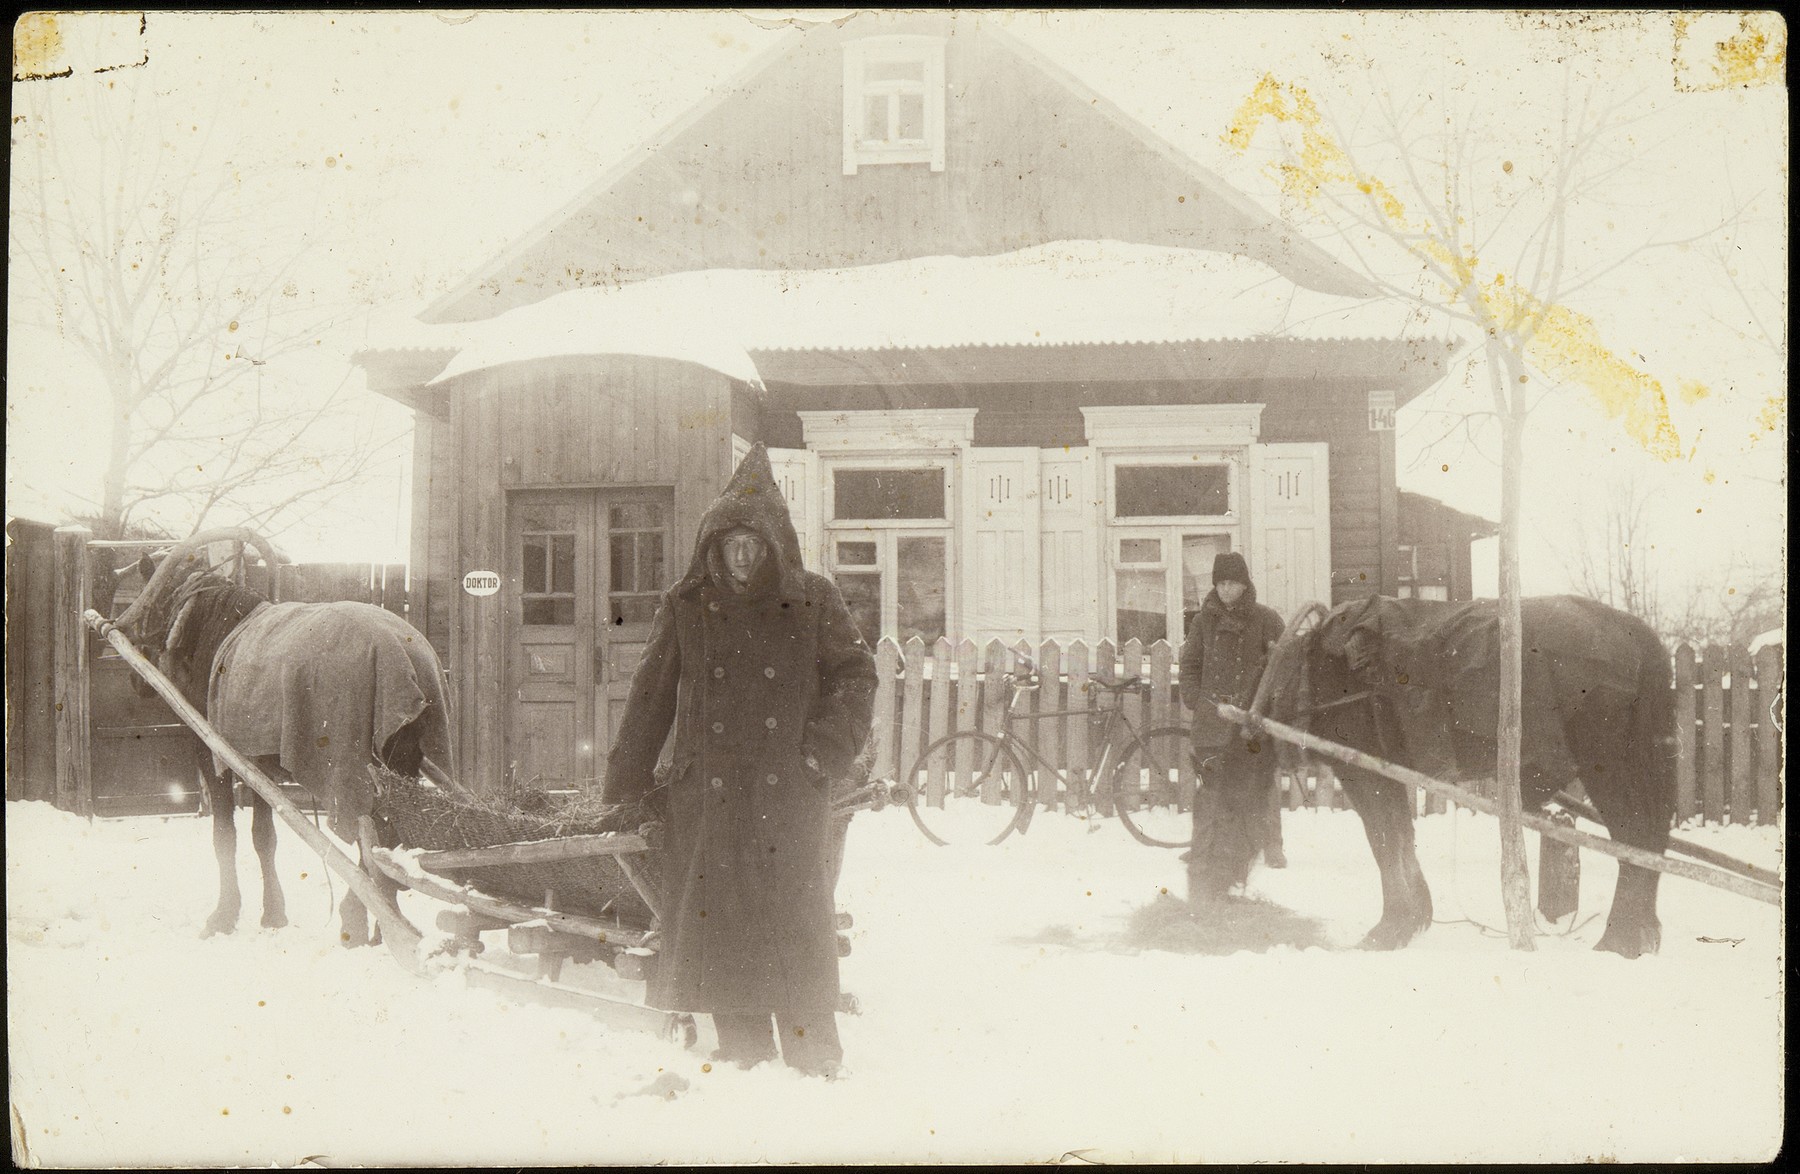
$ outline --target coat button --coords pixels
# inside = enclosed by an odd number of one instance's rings
[[[713,670],[713,676],[716,678],[723,678],[725,675],[725,669],[722,667],[715,667]]]
[[[723,722],[716,722],[712,724],[712,731],[716,734],[722,734],[725,729]]]
[[[723,787],[723,781],[721,777],[715,776],[710,779],[710,784],[713,788],[718,789]]]
[[[708,607],[710,611],[715,612],[720,611],[720,606],[718,602],[715,601],[709,602]]]
[[[778,724],[777,718],[771,716],[765,720],[765,726],[770,729],[775,729]]]
[[[771,773],[766,778],[766,783],[771,786],[776,785],[779,781],[778,775]]]
[[[765,677],[772,679],[776,676],[776,670],[772,667],[765,667],[763,671]]]

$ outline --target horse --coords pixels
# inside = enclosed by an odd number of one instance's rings
[[[372,846],[393,840],[375,809],[370,763],[409,777],[445,776],[451,762],[447,707],[440,664],[428,641],[401,618],[379,607],[360,602],[274,603],[213,570],[204,559],[205,544],[227,540],[254,547],[271,570],[281,561],[264,538],[240,527],[197,533],[158,558],[147,555],[139,562],[147,584],[114,625],[145,650],[180,692],[235,747],[272,778],[292,780],[328,808],[333,831],[358,847],[366,871]],[[213,821],[212,841],[219,871],[219,897],[201,936],[234,932],[240,913],[232,775],[203,753],[198,757]],[[285,900],[275,867],[276,828],[268,800],[252,789],[252,842],[262,870],[264,928],[286,926]],[[340,905],[343,943],[354,946],[381,941],[378,922],[371,934],[365,906],[352,890]],[[391,900],[399,887],[377,870],[370,870],[379,890]]]
[[[1271,660],[1266,715],[1329,740],[1446,780],[1492,778],[1497,774],[1499,657],[1496,601],[1453,603],[1376,596],[1336,606],[1313,630],[1288,637]],[[1521,605],[1523,634],[1521,798],[1525,811],[1540,810],[1556,793],[1579,781],[1613,839],[1659,855],[1668,846],[1674,805],[1674,703],[1669,655],[1657,634],[1638,618],[1580,596],[1526,598]],[[1397,949],[1410,942],[1432,922],[1431,894],[1416,857],[1411,795],[1405,785],[1356,766],[1333,764],[1350,802],[1360,816],[1382,880],[1383,915],[1360,943],[1366,949]],[[1656,871],[1621,862],[1607,926],[1595,948],[1633,958],[1660,948]]]

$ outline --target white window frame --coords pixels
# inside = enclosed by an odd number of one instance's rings
[[[1166,624],[1171,645],[1183,639],[1180,546],[1183,535],[1224,535],[1231,550],[1247,552],[1244,493],[1248,474],[1250,446],[1258,441],[1263,404],[1246,404],[1138,405],[1082,408],[1089,443],[1100,455],[1101,500],[1097,516],[1103,543],[1100,624],[1107,638],[1119,640],[1117,575],[1121,570],[1149,565],[1120,563],[1119,542],[1134,537],[1162,538],[1167,605]],[[1117,516],[1116,470],[1122,467],[1177,466],[1195,464],[1227,466],[1227,511],[1222,515]],[[1170,444],[1171,437],[1184,443]]]
[[[822,454],[820,469],[824,503],[823,526],[826,550],[825,567],[828,575],[880,573],[881,579],[881,636],[898,635],[898,576],[897,549],[899,537],[941,538],[944,544],[945,636],[958,630],[958,594],[956,589],[957,541],[958,464],[954,453],[941,450],[921,450],[907,454],[859,454],[852,452]],[[872,519],[837,519],[835,506],[836,474],[840,471],[891,469],[913,471],[935,467],[944,479],[944,515],[939,518]],[[877,548],[875,567],[853,565],[839,568],[837,541],[873,541]]]
[[[1119,641],[1121,636],[1118,630],[1118,573],[1147,570],[1159,565],[1164,574],[1166,639],[1177,648],[1185,636],[1181,550],[1184,537],[1223,537],[1229,550],[1239,550],[1236,526],[1225,525],[1165,524],[1159,521],[1151,525],[1116,525],[1109,527],[1107,535],[1108,592],[1109,604],[1103,626],[1109,638]],[[1156,537],[1162,542],[1160,564],[1124,562],[1119,550],[1124,540]]]
[[[843,72],[843,175],[854,176],[862,165],[927,163],[933,172],[945,171],[945,37],[901,35],[859,39],[844,45]],[[923,139],[900,140],[892,137],[897,128],[900,97],[916,92],[922,100]],[[862,137],[864,106],[870,98],[885,99],[888,107],[890,137],[885,140],[869,140]],[[867,74],[870,63],[917,63],[921,68],[921,82],[869,80]]]
[[[962,502],[962,454],[972,444],[975,409],[908,409],[902,410],[800,411],[805,447],[817,454],[825,574],[838,574],[836,542],[839,538],[874,540],[877,544],[877,566],[882,574],[882,635],[893,634],[897,630],[898,594],[896,535],[942,538],[945,542],[945,635],[960,631],[961,603],[959,584],[962,554],[958,524]],[[937,467],[945,477],[944,517],[940,519],[838,520],[835,516],[835,473],[841,469],[918,469]]]

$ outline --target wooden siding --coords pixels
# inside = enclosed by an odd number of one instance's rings
[[[425,608],[428,638],[443,641],[458,716],[459,762],[466,777],[485,784],[499,781],[516,755],[505,746],[507,708],[505,594],[476,598],[460,590],[461,577],[470,569],[510,573],[505,539],[508,490],[664,486],[673,488],[671,579],[686,571],[691,541],[702,515],[730,476],[734,380],[693,364],[628,356],[565,359],[474,373],[448,386],[449,424],[426,426],[421,443],[429,467],[422,482],[415,463],[415,491],[427,504],[424,526],[415,518],[415,559],[428,569]]]
[[[1303,285],[1351,294],[1368,293],[1367,283],[1031,51],[974,15],[857,16],[839,24],[818,24],[795,38],[791,49],[737,89],[712,101],[669,140],[634,154],[639,162],[598,180],[599,190],[481,269],[464,288],[426,311],[429,322],[484,319],[568,288],[704,268],[810,268],[854,266],[934,254],[989,255],[1065,239],[1111,239],[1241,253],[1264,261]],[[903,32],[946,35],[946,169],[935,173],[925,164],[864,165],[855,176],[842,175],[842,45],[848,40]]]

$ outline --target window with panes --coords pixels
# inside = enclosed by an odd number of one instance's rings
[[[1220,459],[1198,460],[1189,458],[1122,462],[1112,466],[1109,502],[1108,537],[1112,567],[1112,636],[1121,644],[1136,638],[1147,645],[1161,639],[1178,645],[1211,588],[1211,571],[1215,556],[1232,549],[1236,525],[1232,463]]]
[[[884,635],[902,642],[916,636],[928,642],[946,634],[949,622],[950,482],[946,464],[883,464],[848,461],[825,469],[828,508],[826,522],[828,566],[862,635],[872,644]]]

